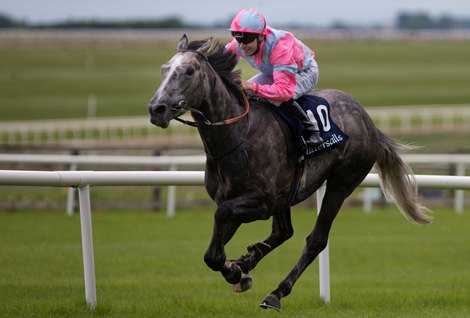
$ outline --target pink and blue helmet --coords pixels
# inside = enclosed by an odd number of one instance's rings
[[[247,8],[242,10],[236,15],[231,24],[229,31],[234,32],[251,33],[260,34],[264,34],[266,27],[266,21],[263,15],[256,10],[251,8]]]

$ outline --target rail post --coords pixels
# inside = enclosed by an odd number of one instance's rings
[[[84,270],[85,294],[87,306],[91,309],[95,309],[97,304],[96,289],[96,285],[94,261],[93,239],[92,232],[91,210],[89,185],[79,187],[80,218],[81,224],[82,247]]]
[[[457,214],[462,214],[464,210],[465,196],[464,190],[459,189],[455,190],[454,206],[454,210],[455,210]],[[456,175],[459,176],[465,176],[465,165],[462,163],[458,163],[456,167]]]
[[[319,273],[320,297],[325,303],[330,304],[330,277],[329,254],[329,245],[328,243],[324,250],[320,253],[319,258]],[[326,182],[316,191],[317,201],[317,215],[319,214],[321,209],[323,198],[325,194],[326,188]]]
[[[169,218],[173,218],[175,214],[176,200],[176,186],[172,185],[169,185],[167,189],[167,217]],[[176,171],[176,166],[171,164],[170,171]]]

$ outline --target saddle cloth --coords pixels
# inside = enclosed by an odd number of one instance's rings
[[[302,138],[303,125],[299,120],[291,116],[281,109],[284,107],[271,107],[274,111],[287,125],[295,146],[299,155],[300,156],[304,156],[305,159],[309,159],[346,143],[349,137],[335,124],[330,115],[330,106],[327,100],[319,96],[305,95],[296,100],[307,114],[314,125],[320,132],[320,134],[324,142],[318,146],[312,147],[310,146],[306,148]]]

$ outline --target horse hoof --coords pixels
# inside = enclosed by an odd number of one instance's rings
[[[277,311],[278,311],[281,309],[281,305],[280,301],[278,297],[272,294],[270,294],[261,302],[259,306],[262,308],[267,309],[273,309]]]
[[[242,272],[240,267],[234,262],[226,262],[226,270],[222,271],[222,273],[226,281],[232,285],[237,284],[241,281],[242,277]]]
[[[239,293],[244,292],[248,290],[252,287],[252,277],[247,273],[242,273],[241,279],[239,283],[233,285],[233,291]]]

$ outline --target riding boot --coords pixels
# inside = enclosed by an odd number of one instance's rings
[[[323,143],[324,141],[320,135],[320,132],[314,125],[307,115],[301,107],[295,100],[291,99],[291,100],[285,102],[280,105],[285,107],[282,109],[292,116],[301,121],[302,125],[304,126],[303,135],[304,140],[306,145],[311,146],[317,146]]]

